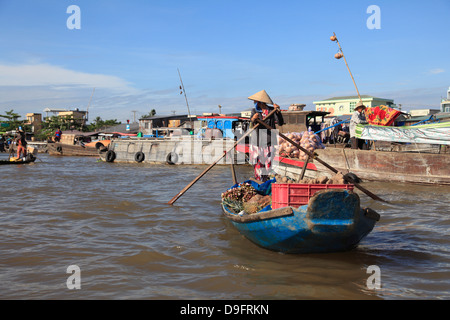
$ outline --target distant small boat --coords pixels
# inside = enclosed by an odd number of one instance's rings
[[[36,158],[36,157],[31,154],[30,154],[24,159],[16,160],[12,159],[8,160],[0,160],[0,165],[14,165],[23,164],[27,164],[35,162]]]
[[[297,208],[288,206],[271,210],[270,206],[254,214],[247,214],[237,213],[222,202],[222,207],[225,216],[241,234],[254,243],[261,247],[271,250],[284,253],[324,253],[346,251],[357,247],[361,240],[371,232],[380,217],[374,210],[368,208],[362,209],[360,205],[360,199],[358,195],[350,190],[340,189],[326,189],[317,192],[311,197],[308,204]]]
[[[52,143],[48,143],[47,146],[48,154],[56,156],[85,156],[98,157],[101,150],[106,149],[111,141],[109,140],[96,140],[92,141],[93,138],[101,136],[105,137],[107,135],[96,132],[82,132],[74,130],[75,131],[63,131],[61,139],[59,142]]]

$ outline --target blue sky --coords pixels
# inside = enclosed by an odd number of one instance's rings
[[[263,89],[284,109],[292,103],[304,103],[312,110],[314,101],[341,95],[357,95],[343,59],[333,59],[339,47],[328,39],[336,31],[361,94],[393,99],[406,110],[421,108],[437,108],[450,85],[450,30],[448,22],[450,0],[411,1],[391,0],[294,1],[204,0],[128,0],[0,0],[0,113],[13,109],[24,117],[27,112],[43,112],[45,107],[86,110],[94,87],[95,91],[89,110],[90,118],[115,119],[123,122],[145,114],[154,108],[158,115],[187,113],[184,96],[180,95],[177,67],[181,73],[192,113],[217,112],[219,103],[224,113],[239,112],[252,106],[247,97]],[[68,30],[66,21],[71,15],[66,12],[70,4],[79,6],[81,13],[81,29]],[[377,5],[381,12],[381,29],[370,30],[365,23],[371,15],[366,9],[371,5]]]

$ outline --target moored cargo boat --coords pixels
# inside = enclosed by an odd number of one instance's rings
[[[49,154],[55,156],[78,156],[99,157],[99,149],[94,146],[74,145],[59,143],[47,143],[47,149]]]
[[[364,150],[345,148],[345,146],[329,146],[324,149],[318,149],[314,151],[319,158],[343,173],[352,172],[362,179],[370,181],[384,181],[439,185],[450,185],[450,129],[450,123],[443,123],[436,125],[417,126],[412,128],[365,126],[359,127],[359,138],[373,140],[372,150]],[[277,157],[274,166],[275,171],[281,174],[285,174],[297,179],[301,173],[304,163],[298,159],[292,159],[284,157]],[[320,175],[330,175],[330,171],[318,162],[311,160],[306,169],[305,176],[310,177],[316,177]]]
[[[190,136],[185,136],[162,138],[137,138],[131,137],[112,140],[108,148],[100,152],[100,159],[107,162],[138,163],[164,163],[172,165],[211,164],[226,151],[232,147],[235,142],[234,139],[199,139],[195,136]],[[232,154],[223,158],[218,164],[245,164],[246,162],[244,153],[233,152]]]

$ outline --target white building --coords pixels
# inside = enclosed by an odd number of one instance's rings
[[[441,112],[446,112],[450,113],[450,86],[447,92],[447,98],[446,100],[442,100],[441,105]]]
[[[357,103],[360,101],[358,96],[346,96],[342,97],[335,97],[320,101],[313,102],[316,106],[316,111],[330,112],[330,116],[335,116],[350,115],[353,113]],[[361,95],[361,99],[363,103],[366,107],[375,107],[381,105],[385,105],[391,107],[395,107],[394,102],[392,99],[379,98],[367,95]]]

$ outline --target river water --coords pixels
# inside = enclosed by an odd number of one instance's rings
[[[203,171],[207,166],[185,166],[103,163],[94,158],[72,157],[56,157],[39,153],[37,162],[30,165],[0,166],[1,181],[0,234],[0,299],[178,299],[218,300],[229,299],[268,300],[342,299],[450,299],[450,249],[449,226],[450,187],[366,182],[364,187],[391,203],[376,202],[360,192],[361,204],[375,209],[381,216],[381,220],[357,248],[349,252],[324,254],[286,255],[259,248],[241,236],[221,214],[220,196],[231,184],[230,167],[217,165],[171,206],[166,203]],[[67,283],[72,274],[68,267],[75,265],[79,267],[78,289],[70,290]],[[251,168],[240,165],[237,169],[238,179],[243,180],[251,175]],[[380,289],[374,288],[373,275],[378,275]],[[379,267],[379,273],[372,273],[373,266]]]

